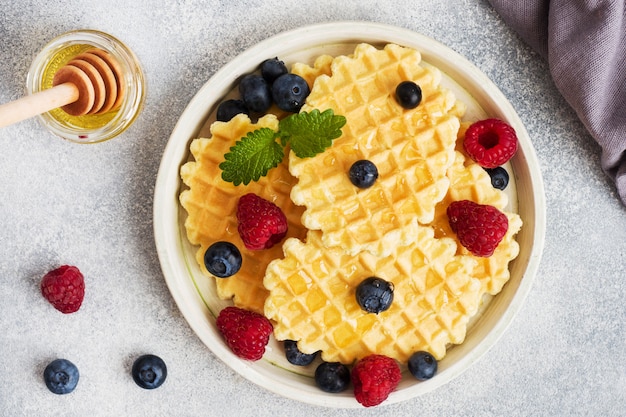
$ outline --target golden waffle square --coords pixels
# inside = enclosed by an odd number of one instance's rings
[[[444,356],[448,345],[463,342],[469,318],[475,314],[480,304],[480,282],[469,274],[475,262],[471,257],[457,256],[455,240],[448,238],[435,239],[433,228],[419,226],[415,245],[396,247],[390,256],[378,257],[368,252],[351,255],[340,248],[327,248],[322,241],[321,231],[309,231],[306,242],[291,238],[283,244],[285,259],[271,261],[263,283],[270,292],[265,305],[265,315],[274,322],[274,335],[279,340],[296,340],[301,351],[308,353],[320,351],[324,361],[337,361],[348,364],[371,353],[384,354],[406,364],[411,354],[420,350],[430,351],[438,360]],[[355,295],[355,289],[362,280],[375,275],[394,284],[394,299],[389,309],[377,314],[366,312],[359,307]]]
[[[436,205],[446,194],[449,184],[446,172],[454,161],[454,148],[460,123],[458,117],[464,108],[457,101],[453,93],[440,87],[441,74],[437,69],[420,65],[421,56],[418,51],[392,44],[379,49],[367,44],[359,44],[351,56],[339,56],[333,59],[330,68],[330,75],[325,74],[329,70],[318,71],[310,94],[302,111],[333,109],[335,113],[346,117],[347,122],[342,130],[343,134],[324,152],[314,157],[301,159],[291,154],[289,160],[289,171],[299,180],[290,193],[294,203],[307,207],[301,221],[308,229],[321,230],[323,243],[329,247],[342,246],[350,255],[366,250],[378,255],[387,255],[397,246],[412,243],[417,232],[417,223],[428,224],[433,220]],[[367,159],[375,163],[380,176],[373,186],[367,189],[359,189],[350,182],[348,172],[351,164],[360,159]],[[400,81],[411,80],[421,86],[423,99],[420,105],[412,110],[403,109],[395,100],[395,90]]]
[[[475,258],[476,262],[471,274],[480,280],[483,287],[482,292],[494,295],[500,292],[505,283],[510,279],[510,273],[508,267],[510,261],[517,257],[519,253],[519,245],[515,239],[515,235],[521,230],[522,221],[519,215],[515,213],[507,212],[508,198],[504,192],[492,186],[489,174],[481,167],[469,159],[462,152],[457,152],[455,162],[448,170],[447,176],[450,180],[450,187],[444,200],[437,206],[435,218],[432,224],[436,237],[449,237],[455,239],[458,245],[458,254]],[[456,235],[450,228],[446,212],[448,206],[452,201],[469,200],[482,204],[494,206],[506,215],[509,221],[509,229],[491,257],[476,257],[461,245]]]
[[[289,197],[290,192],[295,179],[289,174],[286,162],[269,171],[268,175],[255,182],[236,186],[222,180],[219,165],[224,160],[224,156],[237,141],[251,131],[263,127],[267,127],[276,130],[278,126],[278,119],[273,115],[266,115],[253,124],[246,115],[239,115],[228,122],[214,122],[210,127],[211,137],[193,139],[190,148],[193,160],[184,164],[180,169],[181,178],[188,189],[182,191],[179,197],[181,205],[187,212],[185,227],[188,239],[194,245],[199,245],[196,255],[196,259],[201,269],[207,276],[211,276],[204,264],[204,254],[209,245],[217,241],[227,241],[236,245],[242,253],[242,266],[238,273],[228,278],[216,278],[218,296],[223,299],[233,299],[233,303],[240,307],[262,313],[267,291],[263,285],[263,278],[265,270],[270,261],[283,255],[280,243],[267,250],[251,251],[246,249],[237,231],[236,207],[240,196],[250,192],[273,202],[282,209],[288,220],[288,237],[304,238],[306,231],[299,220],[303,209],[294,205]]]

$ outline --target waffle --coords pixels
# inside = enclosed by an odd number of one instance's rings
[[[507,212],[508,198],[506,194],[492,186],[489,174],[481,167],[469,159],[461,152],[457,150],[455,162],[449,169],[447,175],[451,182],[447,195],[444,199],[436,208],[435,218],[432,224],[436,237],[449,237],[455,239],[458,245],[458,255],[474,256],[476,263],[471,274],[480,280],[483,288],[482,292],[494,295],[500,292],[505,283],[510,279],[510,273],[508,267],[509,262],[519,254],[519,245],[515,238],[522,225],[521,217],[514,213]],[[466,199],[481,204],[493,206],[504,212],[509,221],[509,229],[491,257],[476,257],[461,245],[456,235],[451,229],[447,218],[446,209],[451,202]]]
[[[316,58],[312,67],[307,64],[298,62],[293,64],[290,72],[300,76],[305,79],[310,88],[313,86],[315,81],[319,76],[324,75],[331,76],[331,67],[334,57],[327,55],[321,55]]]
[[[290,155],[289,170],[298,180],[290,195],[295,204],[307,207],[301,220],[308,229],[321,230],[323,243],[329,247],[341,246],[352,255],[365,249],[381,256],[389,254],[394,246],[410,244],[416,235],[417,223],[428,224],[433,220],[435,206],[446,194],[450,182],[444,174],[454,160],[454,150],[459,123],[460,107],[452,93],[439,87],[441,75],[437,69],[419,66],[421,57],[418,51],[391,44],[380,50],[368,44],[359,44],[352,55],[335,57],[330,66],[330,74],[317,75],[303,111],[333,109],[334,113],[344,115],[347,121],[342,134],[326,151],[312,158],[303,159]],[[373,186],[367,189],[359,189],[351,183],[347,174],[351,164],[360,159],[367,159],[375,163],[379,172],[379,178]],[[405,110],[395,101],[395,90],[400,81],[412,80],[421,86],[423,98],[421,104],[413,110]]]
[[[273,115],[266,115],[253,124],[246,115],[239,115],[228,122],[215,122],[210,126],[211,138],[195,138],[190,145],[193,160],[184,164],[180,171],[183,182],[188,188],[180,193],[180,203],[187,213],[185,224],[187,236],[191,244],[200,246],[196,254],[196,259],[203,273],[211,277],[204,264],[203,257],[208,246],[217,241],[229,241],[238,247],[242,255],[242,267],[238,273],[226,279],[216,278],[218,296],[223,299],[233,299],[234,305],[261,313],[263,312],[263,304],[268,293],[262,282],[265,269],[271,260],[283,256],[280,244],[262,251],[251,251],[246,249],[237,232],[236,208],[239,197],[250,192],[254,193],[278,205],[287,217],[289,227],[287,237],[295,237],[304,238],[306,231],[299,220],[304,209],[294,206],[288,195],[295,180],[289,173],[285,162],[276,167],[258,181],[236,186],[222,180],[218,165],[224,160],[224,156],[236,141],[251,131],[261,127],[278,128],[278,119]]]
[[[285,258],[270,262],[264,281],[270,293],[265,305],[265,315],[275,322],[274,335],[279,340],[296,340],[301,351],[308,353],[321,351],[322,360],[349,364],[371,353],[384,354],[406,364],[411,354],[420,350],[430,351],[438,360],[444,356],[448,345],[460,343],[464,340],[469,319],[477,310],[480,304],[480,282],[469,273],[476,261],[469,257],[456,255],[457,245],[452,238],[435,238],[432,227],[419,226],[416,245],[397,247],[389,257],[377,257],[366,251],[353,256],[339,248],[326,248],[320,231],[309,231],[305,244],[297,239],[288,239],[283,246]],[[355,288],[360,281],[370,276],[376,276],[392,282],[394,286],[394,300],[389,309],[378,314],[364,312],[356,302]]]

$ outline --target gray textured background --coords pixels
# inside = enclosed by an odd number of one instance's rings
[[[53,137],[33,119],[0,130],[0,416],[273,416],[277,415],[390,416],[626,416],[626,211],[599,167],[599,149],[552,85],[546,65],[505,26],[486,1],[450,0],[443,2],[420,0],[385,2],[358,0],[300,2],[295,0],[203,1],[69,1],[17,0],[0,6],[0,104],[23,95],[26,73],[33,58],[50,39],[66,31],[81,28],[99,29],[119,37],[135,51],[144,66],[149,88],[145,110],[135,124],[120,138],[93,146],[75,145]],[[170,133],[189,100],[216,70],[253,44],[273,34],[307,24],[336,20],[365,20],[394,24],[433,37],[465,56],[489,76],[511,101],[531,136],[542,167],[548,207],[546,245],[538,276],[523,308],[500,342],[459,378],[433,392],[410,401],[369,410],[328,410],[281,398],[241,378],[213,356],[190,329],[169,294],[156,255],[152,230],[152,200],[158,164]],[[88,290],[82,310],[69,317],[56,312],[41,298],[38,287],[42,274],[61,263],[76,263],[86,276]],[[76,392],[65,396],[50,395],[40,377],[47,362],[61,355],[78,364],[82,377]],[[168,380],[157,392],[141,390],[133,382],[128,370],[135,356],[147,352],[161,355],[169,366]]]

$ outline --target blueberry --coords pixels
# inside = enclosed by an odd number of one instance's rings
[[[262,76],[268,83],[272,83],[280,76],[287,73],[288,70],[284,62],[275,57],[276,58],[267,59],[261,63],[261,72]]]
[[[323,362],[316,368],[315,375],[315,381],[318,387],[325,392],[336,393],[343,391],[347,388],[350,382],[350,371],[346,366],[338,362]]]
[[[238,248],[232,243],[224,241],[220,241],[212,244],[205,253],[204,258],[204,262],[207,269],[211,274],[217,277],[222,278],[230,277],[239,271],[242,263],[242,257]]]
[[[268,110],[272,103],[272,97],[270,87],[266,80],[261,75],[253,74],[248,74],[241,79],[239,85],[239,91],[242,99],[246,106],[251,112],[264,113]]]
[[[409,370],[414,377],[419,380],[426,380],[432,378],[436,374],[438,365],[437,361],[430,353],[423,351],[418,351],[409,358],[408,365]]]
[[[495,168],[487,168],[485,169],[491,178],[491,183],[493,187],[497,189],[504,190],[508,186],[509,180],[509,175],[507,171],[502,167],[497,167]]]
[[[280,76],[272,83],[272,96],[275,104],[282,110],[294,113],[298,112],[304,103],[310,92],[309,86],[303,78],[295,74],[288,73]]]
[[[76,387],[79,380],[79,372],[76,366],[68,360],[64,359],[57,359],[48,364],[44,371],[43,375],[45,383],[50,391],[56,394],[67,394],[72,392]]]
[[[153,389],[157,388],[163,384],[167,376],[167,368],[164,362],[160,357],[150,354],[146,354],[137,358],[133,364],[132,369],[132,376],[136,384],[142,388],[147,389]]]
[[[365,189],[371,187],[374,183],[378,177],[378,172],[377,168],[375,164],[368,160],[360,160],[353,163],[349,171],[349,177],[352,183],[357,187]]]
[[[249,115],[249,110],[243,100],[235,99],[229,99],[224,101],[218,106],[216,116],[216,120],[223,122],[227,122],[237,115],[242,113],[248,115]]]
[[[418,106],[422,99],[422,92],[420,87],[415,83],[411,81],[402,81],[396,88],[395,96],[397,101],[403,108],[408,109],[412,109]]]
[[[312,363],[315,359],[317,355],[316,353],[312,354],[307,354],[303,353],[299,350],[297,346],[297,342],[292,340],[285,340],[283,343],[286,357],[289,362],[294,365],[302,366],[306,366]]]
[[[369,277],[364,280],[357,286],[356,293],[356,300],[362,309],[368,312],[377,314],[386,310],[390,307],[393,300],[393,292],[394,288],[392,283],[377,277]]]

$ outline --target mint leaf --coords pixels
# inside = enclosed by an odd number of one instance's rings
[[[341,129],[346,123],[346,117],[335,115],[331,108],[323,112],[315,109],[310,112],[295,113],[281,120],[277,133],[269,128],[260,128],[249,133],[238,141],[224,157],[225,161],[218,166],[222,169],[222,179],[235,185],[242,184],[246,185],[251,181],[257,181],[261,176],[265,176],[270,169],[275,167],[283,160],[285,152],[284,147],[290,145],[296,156],[302,158],[311,157],[322,152],[331,145],[333,140],[341,136]]]
[[[218,166],[222,169],[222,179],[235,185],[243,184],[246,185],[252,180],[257,181],[261,176],[265,176],[270,169],[276,167],[282,160],[284,156],[284,148],[276,140],[276,132],[269,128],[261,128],[249,133],[234,145],[225,156],[225,161]]]
[[[342,135],[341,128],[345,125],[346,121],[345,116],[335,115],[332,109],[328,109],[321,113],[318,109],[314,109],[310,112],[304,112],[293,114],[279,122],[279,136],[284,147],[288,143],[297,157],[304,158],[311,157],[316,155],[332,145],[332,141]]]

